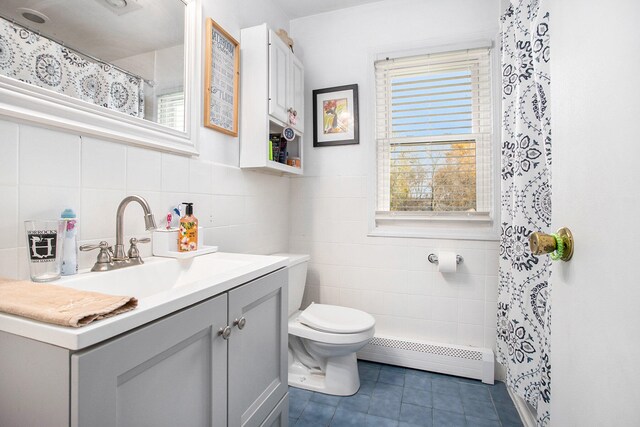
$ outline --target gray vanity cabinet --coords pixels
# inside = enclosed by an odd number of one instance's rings
[[[224,294],[86,351],[71,355],[71,427],[92,426],[99,427],[170,426],[187,425],[197,427],[226,426],[227,343],[217,332],[219,328],[227,326],[227,295]]]
[[[280,270],[104,343],[71,355],[71,427],[155,426],[234,426],[275,426],[286,427],[288,423],[287,374],[287,271]],[[226,339],[218,332],[227,325],[231,332]]]

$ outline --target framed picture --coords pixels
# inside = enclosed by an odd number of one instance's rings
[[[232,136],[238,136],[238,111],[240,46],[238,42],[219,26],[216,22],[209,18],[206,23],[206,45],[204,111],[204,125],[208,127]]]
[[[314,147],[359,144],[358,115],[358,88],[357,84],[316,90],[313,91],[313,119]]]

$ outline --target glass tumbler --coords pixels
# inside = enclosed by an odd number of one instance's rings
[[[66,230],[66,220],[28,220],[24,222],[27,241],[27,253],[30,272],[31,280],[35,282],[45,282],[60,279],[63,254],[63,246]]]

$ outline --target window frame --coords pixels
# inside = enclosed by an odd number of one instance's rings
[[[499,171],[500,107],[500,89],[501,85],[499,69],[500,52],[496,45],[497,36],[493,34],[487,36],[445,44],[434,44],[429,46],[403,50],[371,51],[369,57],[370,70],[367,93],[373,96],[368,106],[369,115],[372,119],[369,129],[372,133],[371,139],[373,143],[369,154],[371,176],[369,190],[369,202],[368,237],[424,238],[499,241],[500,189]],[[491,115],[492,130],[489,138],[491,166],[488,172],[491,180],[491,199],[489,203],[490,208],[488,213],[464,212],[434,212],[422,213],[414,211],[403,212],[395,211],[378,212],[378,176],[377,153],[378,145],[376,135],[376,84],[374,63],[379,60],[449,52],[459,50],[482,48],[489,48]],[[476,139],[477,134],[467,134],[468,139]]]

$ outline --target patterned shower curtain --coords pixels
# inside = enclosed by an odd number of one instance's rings
[[[502,17],[502,143],[501,210],[502,226],[500,250],[500,279],[498,303],[497,346],[498,360],[506,369],[506,384],[537,410],[538,426],[549,426],[550,386],[550,365],[549,361],[550,325],[551,266],[549,256],[537,257],[531,254],[528,245],[529,234],[539,230],[548,232],[551,224],[551,149],[549,56],[549,13],[544,0],[511,0],[510,5]]]
[[[144,82],[142,78],[117,69],[106,63],[97,62],[80,55],[75,51],[56,42],[0,17],[0,74],[43,88],[133,116],[144,117]]]

